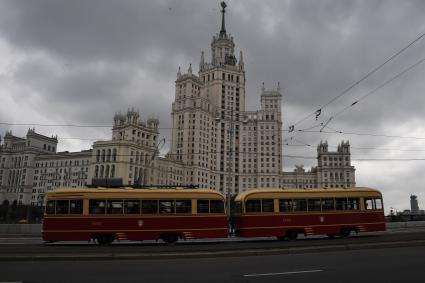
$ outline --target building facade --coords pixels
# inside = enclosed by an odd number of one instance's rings
[[[35,167],[36,159],[39,155],[56,153],[57,144],[58,142],[57,137],[47,137],[36,133],[34,129],[29,129],[25,138],[15,137],[10,130],[5,134],[3,144],[0,144],[0,202],[7,200],[26,204],[30,203],[33,197],[33,188],[35,172]]]
[[[334,188],[355,187],[355,168],[351,164],[351,155],[349,142],[342,141],[337,147],[337,151],[328,151],[328,142],[320,142],[320,143],[317,147],[317,166],[313,167],[307,172],[305,170],[302,165],[297,165],[293,172],[283,172],[283,187],[294,188],[314,188],[318,187],[329,188]]]
[[[108,141],[97,141],[93,144],[93,148],[88,182],[91,184],[93,178],[98,179],[118,178],[122,180],[122,185],[147,185],[151,184],[162,185],[179,185],[184,183],[183,174],[183,163],[177,160],[173,160],[159,157],[159,148],[163,145],[164,141],[159,138],[159,120],[154,118],[150,118],[146,121],[142,121],[139,113],[133,110],[128,110],[126,114],[117,113],[114,117],[114,124],[112,130],[112,139]]]
[[[281,140],[282,118],[281,111],[282,97],[279,86],[274,90],[266,90],[263,85],[261,93],[261,110],[255,111],[245,111],[245,70],[242,51],[239,52],[239,59],[236,60],[234,38],[226,32],[225,21],[225,3],[221,9],[222,17],[221,31],[212,37],[210,62],[206,62],[203,50],[201,56],[198,75],[193,74],[191,65],[186,73],[182,74],[179,68],[175,85],[175,96],[172,108],[172,138],[170,155],[175,160],[181,161],[186,167],[184,175],[184,182],[192,184],[197,184],[202,187],[212,187],[222,192],[230,190],[233,194],[251,187],[265,186],[278,187],[281,183],[282,153]]]

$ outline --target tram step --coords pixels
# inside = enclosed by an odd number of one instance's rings
[[[183,236],[184,239],[187,240],[192,240],[196,238],[194,237],[192,232],[182,232]]]
[[[126,233],[116,233],[116,239],[119,241],[124,240],[128,240]]]
[[[306,227],[308,228],[304,228],[304,231],[305,235],[309,236],[310,235],[314,235],[314,231],[313,228],[312,228]]]
[[[366,232],[369,230],[367,228],[362,225],[359,225],[357,228],[359,232]]]

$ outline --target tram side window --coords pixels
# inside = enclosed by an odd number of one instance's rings
[[[293,208],[292,200],[279,199],[279,211],[282,212],[292,212]]]
[[[220,200],[211,200],[210,203],[210,213],[224,213],[224,202]]]
[[[294,199],[293,202],[293,210],[296,211],[307,211],[307,200],[305,199]]]
[[[175,204],[174,200],[159,200],[159,213],[162,214],[174,214],[175,212]]]
[[[348,198],[347,205],[347,209],[350,210],[358,210],[360,209],[359,205],[360,203],[360,199],[358,198]]]
[[[365,209],[368,210],[373,210],[374,208],[374,200],[371,198],[365,198],[364,203]]]
[[[56,202],[57,201],[51,200],[47,202],[46,207],[46,214],[55,214],[55,208]]]
[[[382,200],[381,198],[365,198],[364,202],[365,206],[365,209],[368,210],[379,209],[383,209],[383,205]]]
[[[70,200],[70,214],[82,214],[83,212],[83,200]]]
[[[123,214],[123,200],[108,200],[107,203],[107,213],[110,214]]]
[[[333,197],[332,199],[322,199],[322,211],[328,211],[335,210],[335,205]]]
[[[321,211],[321,200],[319,199],[308,199],[308,211]]]
[[[69,200],[57,200],[56,203],[56,214],[68,214],[69,212]]]
[[[335,199],[336,205],[336,210],[346,210],[347,208],[347,199],[345,198],[337,198]]]
[[[383,209],[383,205],[382,200],[383,199],[377,198],[376,197],[375,202],[376,209]]]
[[[191,200],[176,200],[176,212],[177,214],[184,213],[191,213],[192,206],[191,204]]]
[[[140,201],[138,200],[124,200],[124,213],[127,214],[140,214]]]
[[[261,200],[257,199],[253,200],[247,200],[246,203],[246,212],[261,212]]]
[[[274,212],[274,200],[272,199],[263,199],[262,202],[262,212]]]
[[[209,200],[197,200],[197,213],[209,213]]]
[[[105,204],[105,200],[89,200],[89,213],[92,214],[105,214],[106,205]]]
[[[158,201],[156,200],[143,200],[142,203],[142,214],[154,214],[158,213]]]

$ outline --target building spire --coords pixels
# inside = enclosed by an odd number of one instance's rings
[[[204,59],[204,51],[201,52],[201,57],[199,69],[202,70],[203,70],[205,62]]]
[[[241,50],[240,52],[239,61],[239,65],[244,65],[243,58],[243,54]]]
[[[222,23],[220,32],[220,36],[224,36],[226,34],[225,23],[225,9],[227,6],[225,2],[223,0],[221,3],[222,11],[221,9],[222,17]]]

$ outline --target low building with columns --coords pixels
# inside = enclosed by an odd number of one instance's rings
[[[318,187],[329,188],[338,188],[353,187],[356,185],[355,180],[355,168],[351,164],[351,159],[350,146],[348,141],[342,141],[337,147],[337,151],[329,151],[327,141],[323,142],[321,141],[317,148],[317,166],[312,167],[309,171],[306,172],[302,165],[296,165],[293,172],[282,172],[283,187],[294,188],[314,188]]]

